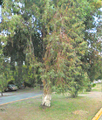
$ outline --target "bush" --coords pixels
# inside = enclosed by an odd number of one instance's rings
[[[95,87],[97,85],[94,83],[93,82],[92,87]]]
[[[93,85],[89,84],[86,89],[86,92],[90,92],[92,90],[92,86]]]

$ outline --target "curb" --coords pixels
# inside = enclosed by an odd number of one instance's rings
[[[0,105],[1,106],[13,103],[21,101],[26,100],[33,98],[36,98],[41,96],[43,95],[38,95],[36,96],[27,98],[14,101],[1,104]]]
[[[101,108],[92,120],[98,120],[102,114],[102,108]]]

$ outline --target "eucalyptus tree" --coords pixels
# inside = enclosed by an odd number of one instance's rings
[[[86,17],[87,18],[84,23],[85,25],[85,35],[84,40],[87,41],[88,47],[88,49],[85,55],[82,60],[88,67],[86,69],[87,73],[89,77],[90,81],[89,86],[91,91],[91,85],[90,83],[94,81],[92,80],[98,79],[98,78],[100,75],[100,67],[102,63],[101,58],[101,54],[100,56],[102,45],[101,37],[100,26],[101,28],[100,24],[101,20],[100,22],[101,12],[99,8],[101,7],[101,3],[102,3],[100,0],[96,1],[97,2],[93,1],[90,1],[91,9],[87,10],[89,11]]]
[[[47,43],[46,48],[45,55],[43,59],[44,60],[44,64],[42,79],[44,86],[44,95],[42,103],[42,105],[49,106],[50,106],[51,94],[51,89],[54,85],[58,92],[63,92],[67,89],[68,89],[72,96],[75,97],[77,96],[79,90],[84,86],[85,86],[88,81],[88,77],[87,72],[85,72],[82,66],[83,63],[82,63],[81,59],[84,55],[87,49],[87,44],[84,40],[84,35],[83,31],[85,31],[85,28],[84,23],[87,12],[86,9],[88,4],[89,4],[86,0],[84,4],[83,1],[76,1],[78,2],[72,1],[65,1],[67,0],[61,1],[47,1],[44,7],[45,9],[42,15],[43,18],[45,22],[45,27],[47,31],[48,32],[45,31],[44,41]]]
[[[47,1],[45,0],[44,8],[45,8],[41,16],[44,20],[45,22],[44,27],[48,31],[42,34],[46,35],[44,37],[44,42],[46,43],[45,47],[46,47],[44,59],[43,57],[44,62],[43,66],[44,64],[42,79],[44,86],[44,95],[42,103],[42,105],[49,106],[50,106],[51,94],[52,86],[56,86],[54,87],[58,90],[55,91],[63,92],[67,89],[68,89],[72,96],[75,97],[77,96],[79,90],[87,86],[90,82],[90,77],[89,73],[90,65],[88,62],[86,62],[82,60],[86,58],[86,61],[88,60],[88,56],[86,57],[86,56],[88,53],[88,41],[84,38],[86,37],[85,32],[87,29],[92,28],[93,16],[92,16],[95,12],[100,7],[101,3],[100,1],[79,1],[81,0],[73,1],[60,0],[58,1]],[[96,65],[96,63],[95,62],[94,65],[94,69]],[[95,56],[98,56],[96,51]]]

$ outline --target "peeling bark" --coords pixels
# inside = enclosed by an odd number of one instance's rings
[[[47,80],[43,80],[43,87],[44,85],[43,91],[42,104],[40,105],[44,106],[49,107],[51,106],[51,87],[52,86],[48,85]]]
[[[50,107],[51,105],[51,94],[44,94],[42,100],[42,106]]]

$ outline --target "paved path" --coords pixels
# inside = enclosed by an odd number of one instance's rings
[[[36,96],[42,95],[42,94],[41,90],[40,92],[36,93],[38,92],[34,93],[35,92],[29,93],[23,93],[14,95],[14,94],[10,96],[8,96],[0,97],[0,105],[3,104],[10,102],[17,101],[18,100],[30,98]]]

